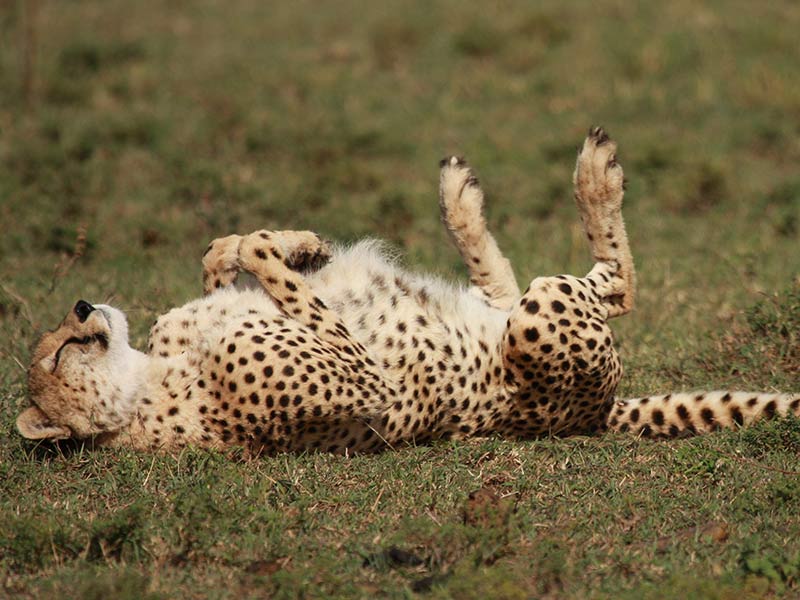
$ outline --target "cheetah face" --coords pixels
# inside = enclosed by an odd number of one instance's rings
[[[135,372],[142,363],[141,354],[129,347],[127,320],[122,312],[109,306],[93,305],[80,300],[55,330],[44,334],[36,347],[28,374],[28,385],[32,406],[21,413],[17,420],[17,428],[23,436],[32,439],[86,438],[101,433],[118,430],[133,418],[132,398],[135,387]]]

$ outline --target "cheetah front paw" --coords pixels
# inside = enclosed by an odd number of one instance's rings
[[[329,262],[332,256],[331,244],[312,231],[281,231],[278,239],[282,246],[285,254],[285,263],[287,267],[295,271],[308,274],[319,270]]]
[[[239,252],[242,236],[236,235],[231,235],[226,237],[216,239],[211,242],[204,253],[202,261],[203,267],[203,280],[204,294],[208,295],[216,289],[232,285],[240,271]]]
[[[575,189],[575,199],[582,217],[589,219],[609,217],[621,211],[625,183],[623,170],[616,157],[617,145],[601,127],[593,127],[579,152],[573,177]]]

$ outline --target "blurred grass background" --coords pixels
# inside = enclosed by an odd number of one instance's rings
[[[261,228],[310,228],[339,241],[379,235],[403,250],[409,265],[463,280],[464,270],[441,230],[436,203],[439,157],[464,154],[475,167],[488,194],[490,224],[524,287],[534,275],[585,272],[590,264],[571,198],[570,178],[577,148],[590,124],[603,124],[620,143],[620,158],[629,180],[625,212],[639,275],[639,305],[632,315],[614,324],[627,372],[620,390],[623,396],[676,388],[719,387],[799,389],[798,326],[800,320],[800,74],[797,68],[800,4],[793,2],[555,2],[354,2],[84,1],[19,0],[0,3],[0,395],[0,467],[12,482],[4,514],[17,514],[25,504],[79,532],[78,567],[63,566],[70,552],[20,560],[17,533],[0,541],[0,564],[9,569],[5,589],[37,595],[54,581],[69,588],[101,563],[120,564],[91,546],[93,516],[57,508],[24,487],[43,468],[13,431],[13,419],[25,400],[24,367],[38,332],[55,325],[76,299],[110,300],[130,313],[133,342],[143,348],[148,326],[159,313],[200,293],[200,255],[211,238]],[[582,597],[599,579],[582,573],[591,560],[570,550],[552,563],[559,576],[538,588],[518,563],[490,566],[486,581],[510,579],[520,589]],[[101,588],[177,594],[183,581],[151,579],[166,555],[148,530],[130,570],[103,572]],[[344,478],[352,470],[367,480],[415,477],[409,456],[348,463],[321,457],[285,459],[306,474],[322,463]],[[662,572],[641,577],[616,564],[606,573],[613,596],[661,580],[704,594],[723,588],[670,579],[691,553],[669,553]],[[718,575],[741,592],[745,576],[758,576],[778,590],[793,583],[795,543],[770,576],[745,566],[743,545],[722,561]],[[548,470],[561,452],[587,457],[621,441],[531,443],[521,450]],[[93,488],[70,469],[98,463],[132,486],[110,457],[80,456],[50,469],[82,500]],[[649,447],[656,471],[671,472],[670,452],[712,451],[712,441]],[[367,577],[357,561],[352,580],[409,595],[408,580],[385,570]],[[293,563],[335,578],[324,563],[340,551],[326,544],[317,556],[305,547],[314,536],[296,542],[307,554]],[[414,454],[464,475],[452,446]],[[112,493],[102,506],[93,501],[92,515],[112,520],[129,501]],[[527,511],[551,522],[569,504],[548,506],[543,495]],[[224,597],[229,563],[211,560],[221,579],[209,586]],[[763,470],[746,476],[733,470],[732,489],[750,489]],[[400,512],[427,514],[414,504],[417,490],[397,499]],[[326,594],[369,594],[375,589],[329,584]],[[535,527],[517,524],[519,535],[541,553]],[[466,569],[462,559],[434,563],[447,574]],[[448,511],[476,484],[465,476]],[[370,535],[387,536],[395,521],[370,525]],[[462,598],[451,577],[434,590]],[[220,464],[234,490],[249,484]],[[682,490],[708,475],[687,469]],[[786,471],[796,453],[790,449],[775,459]],[[289,577],[282,590],[291,597],[303,587]],[[52,526],[36,546],[40,550],[54,544]],[[125,459],[152,470],[149,459],[131,455]],[[608,536],[637,536],[609,525]],[[504,480],[518,494],[532,486]],[[178,469],[175,486],[192,490]],[[170,472],[170,458],[160,458],[157,467]],[[584,542],[590,549],[597,533],[588,530]],[[734,434],[718,443],[744,444]],[[698,559],[704,576],[712,559]],[[605,465],[611,474],[631,465]],[[780,516],[767,524],[786,530]],[[189,567],[189,582],[204,577]],[[152,511],[154,496],[139,498]],[[700,506],[709,500],[684,493]]]

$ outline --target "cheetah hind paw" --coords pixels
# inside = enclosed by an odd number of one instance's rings
[[[440,182],[439,203],[442,219],[448,229],[455,232],[463,229],[474,228],[483,220],[484,197],[478,180],[465,160],[460,157],[452,156],[440,160]]]
[[[622,204],[625,182],[624,173],[616,157],[617,145],[601,127],[592,127],[579,152],[573,177],[575,189],[575,199],[580,213],[584,220],[595,220],[603,217],[607,218],[620,212]]]

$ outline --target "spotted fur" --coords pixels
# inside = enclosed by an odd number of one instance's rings
[[[315,450],[343,453],[370,452],[438,439],[497,434],[522,440],[544,435],[590,434],[610,429],[645,436],[672,436],[746,425],[758,418],[799,411],[800,395],[710,392],[615,400],[615,391],[622,372],[608,320],[632,310],[636,277],[622,217],[623,175],[614,144],[601,129],[593,129],[579,153],[574,179],[576,205],[596,264],[584,278],[565,275],[535,278],[521,295],[510,264],[501,253],[483,218],[483,194],[473,173],[461,158],[447,158],[441,164],[440,207],[443,221],[469,269],[472,288],[466,289],[399,268],[378,242],[365,241],[348,248],[332,248],[311,231],[264,231],[212,241],[202,259],[205,296],[160,317],[152,328],[147,354],[129,348],[125,315],[111,307],[79,303],[56,330],[43,336],[28,372],[32,405],[17,420],[18,430],[28,438],[93,438],[100,445],[127,445],[146,450],[170,450],[190,444],[208,447],[242,445],[257,453]],[[232,284],[243,271],[255,276],[257,289],[239,289]]]

